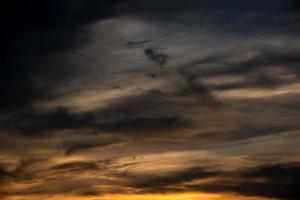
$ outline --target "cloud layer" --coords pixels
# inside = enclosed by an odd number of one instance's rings
[[[189,1],[175,0],[155,1],[145,0],[69,1],[65,0],[34,1],[6,1],[2,7],[1,55],[0,92],[0,199],[22,199],[110,199],[127,198],[129,194],[136,199],[177,199],[188,200],[197,198],[210,199],[243,199],[247,200],[274,199],[299,200],[299,152],[300,85],[299,78],[300,48],[299,33],[300,7],[298,1],[263,0],[245,1],[239,0]]]

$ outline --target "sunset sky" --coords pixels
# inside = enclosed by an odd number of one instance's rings
[[[300,3],[296,0],[6,0],[1,6],[0,109],[0,200],[300,200],[300,167]]]

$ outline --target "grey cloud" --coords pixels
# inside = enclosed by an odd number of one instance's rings
[[[88,112],[78,113],[72,113],[66,109],[62,108],[53,111],[41,113],[33,110],[16,115],[2,121],[0,127],[4,130],[15,131],[15,132],[31,136],[41,136],[41,134],[46,134],[56,130],[74,129],[89,128],[97,131],[116,132],[123,132],[134,133],[156,131],[160,132],[170,130],[187,127],[190,125],[189,121],[182,116],[173,109],[172,101],[167,100],[162,94],[147,94],[121,99],[116,102],[112,102],[111,106],[106,107],[105,109]],[[98,143],[77,145],[83,147],[91,147],[97,145],[106,145],[106,143]],[[162,113],[163,109],[167,112]],[[155,109],[159,107],[159,111]]]
[[[175,184],[179,184],[184,182],[193,180],[198,179],[206,179],[211,177],[215,177],[219,175],[218,171],[209,170],[205,168],[197,167],[196,167],[177,173],[173,174],[169,174],[165,176],[152,179],[145,182],[138,183],[136,186],[137,188],[154,189],[153,192],[157,188],[159,191],[159,188]]]
[[[127,42],[124,46],[128,48],[128,49],[135,48],[139,48],[143,47],[150,42],[152,41],[149,40],[143,40],[139,41],[133,41]]]
[[[18,110],[30,107],[33,100],[53,98],[49,92],[49,88],[37,88],[33,83],[34,80],[42,76],[45,81],[54,83],[56,79],[62,79],[61,75],[64,74],[64,79],[67,78],[66,74],[70,75],[75,73],[73,69],[66,69],[64,61],[60,60],[59,66],[50,56],[65,51],[72,51],[85,44],[91,39],[91,35],[86,26],[98,20],[113,16],[113,7],[121,2],[117,0],[99,2],[92,0],[86,1],[50,0],[42,1],[33,0],[28,2],[12,0],[13,1],[4,1],[1,10],[2,16],[1,21],[5,30],[1,32],[1,76],[0,81],[1,95],[0,106],[2,111]],[[40,60],[46,59],[50,66],[45,66]],[[43,73],[40,73],[39,66],[43,65]]]
[[[299,193],[297,188],[300,180],[300,174],[299,165],[295,164],[287,165],[276,165],[262,166],[252,169],[245,170],[244,172],[239,172],[241,173],[237,176],[242,179],[236,183],[232,180],[233,181],[222,181],[212,184],[193,186],[191,188],[204,191],[211,192],[236,192],[244,195],[253,196],[258,196],[275,198],[291,200],[295,200],[299,198]],[[266,182],[256,182],[254,181],[259,178],[264,179]]]
[[[199,139],[204,139],[208,141],[213,141],[226,142],[231,141],[231,142],[250,139],[253,138],[262,136],[266,136],[276,134],[284,133],[286,132],[299,130],[299,127],[294,125],[288,125],[284,126],[272,125],[271,124],[263,126],[262,125],[258,126],[241,124],[234,129],[236,130],[226,131],[222,131],[216,132],[218,131],[203,133],[199,134],[201,135],[194,136]]]
[[[90,138],[92,139],[81,139],[78,141],[68,141],[64,142],[63,147],[66,149],[65,154],[68,155],[78,152],[87,150],[98,147],[103,147],[108,146],[119,143],[121,140],[116,138],[108,139],[94,138]]]
[[[170,56],[166,54],[158,52],[157,50],[150,48],[148,48],[144,50],[145,55],[152,61],[155,62],[160,65],[163,65],[167,63],[169,58],[170,58]]]
[[[170,192],[175,191],[179,192],[198,191],[214,192],[218,193],[227,192],[232,192],[248,196],[257,196],[275,198],[291,200],[295,200],[299,198],[299,193],[297,189],[300,180],[299,165],[294,163],[289,164],[278,164],[262,166],[258,166],[253,168],[246,168],[235,171],[226,171],[203,168],[194,168],[168,175],[163,177],[159,177],[140,183],[135,186],[145,192],[150,192],[154,193],[161,192]],[[203,180],[207,179],[211,177],[211,182],[195,183],[191,182],[186,185],[185,183],[190,181]],[[256,180],[259,178],[265,180],[261,182]],[[176,185],[181,185],[181,187],[176,187]]]
[[[299,53],[295,51],[279,52],[267,50],[264,50],[260,52],[259,51],[258,55],[253,58],[239,62],[233,63],[225,63],[221,61],[221,64],[217,61],[216,63],[220,64],[222,67],[212,70],[205,71],[205,70],[201,71],[201,73],[205,76],[214,76],[228,74],[246,74],[252,71],[257,71],[255,70],[261,69],[265,67],[274,65],[278,65],[281,67],[283,67],[294,70],[295,70],[296,73],[298,70],[297,66],[300,62],[300,58]]]
[[[152,20],[161,21],[167,21],[196,26],[203,26],[212,27],[221,30],[238,32],[244,34],[267,34],[274,34],[274,32],[281,34],[292,34],[299,33],[299,29],[297,25],[299,21],[299,4],[294,0],[280,1],[282,0],[258,0],[252,1],[226,0],[202,1],[190,0],[192,1],[177,0],[173,1],[169,0],[163,2],[146,0],[142,2],[134,0],[123,3],[124,6],[121,6],[123,12]]]
[[[20,195],[27,198],[27,195],[48,194],[71,194],[88,195],[87,192],[92,191],[96,192],[96,190],[93,190],[93,186],[97,184],[97,179],[93,178],[77,178],[78,173],[84,173],[99,172],[99,171],[107,168],[110,161],[108,160],[99,161],[91,162],[77,161],[60,164],[53,165],[52,167],[38,170],[32,170],[29,165],[39,162],[38,161],[24,160],[15,170],[9,171],[1,168],[0,180],[0,184],[7,184],[20,183],[24,184],[37,183],[33,186],[30,186],[25,189],[10,190],[4,191],[0,191],[0,195],[7,196]],[[102,192],[98,189],[97,192],[99,194]]]
[[[0,196],[7,194],[25,196],[31,194],[76,194],[90,196],[102,194],[95,186],[101,184],[106,185],[109,180],[93,178],[91,174],[109,172],[111,177],[124,180],[116,184],[120,189],[130,187],[142,192],[197,192],[236,193],[248,196],[260,196],[291,200],[299,199],[299,164],[282,164],[251,167],[229,172],[216,169],[195,166],[188,169],[155,177],[142,174],[138,177],[128,175],[126,169],[133,170],[146,160],[124,163],[111,157],[101,161],[82,161],[54,164],[44,158],[34,159],[37,155],[69,158],[79,152],[92,157],[101,156],[90,152],[93,147],[114,155],[119,154],[131,158],[132,154],[155,153],[167,150],[185,151],[194,150],[248,156],[255,153],[252,143],[262,138],[272,140],[262,144],[267,146],[258,152],[295,153],[294,147],[286,144],[296,144],[300,108],[299,96],[290,89],[285,94],[269,97],[267,93],[275,92],[283,87],[299,83],[300,52],[297,48],[300,22],[299,0],[259,0],[247,1],[237,0],[191,1],[177,0],[79,0],[69,1],[63,0],[5,1],[1,7],[2,19],[0,73],[0,120],[1,150],[4,154],[1,158],[0,163],[9,163],[0,167],[0,184],[15,183],[29,184],[28,190],[1,191]],[[136,95],[128,94],[108,101],[105,106],[86,111],[80,111],[75,108],[58,108],[54,110],[40,110],[36,103],[50,103],[64,98],[69,89],[74,93],[75,103],[77,94],[104,89],[109,92],[113,85],[118,85],[117,92],[130,88],[132,82],[140,88]],[[217,94],[245,88],[254,90],[265,89],[266,95],[256,99],[221,99]],[[161,88],[142,92],[145,80],[166,84]],[[91,73],[90,60],[100,72],[104,65],[108,72]],[[238,77],[238,81],[226,82],[226,77]],[[264,154],[263,158],[274,161],[279,155],[269,157]],[[121,72],[116,76],[109,74],[111,70]],[[75,176],[82,173],[86,174],[86,179]],[[293,132],[292,138],[282,133]],[[223,148],[224,142],[233,146]],[[33,182],[38,186],[30,187]],[[273,135],[277,142],[272,142]],[[125,186],[125,182],[133,183]]]
[[[141,117],[137,118],[127,119],[113,122],[113,123],[100,124],[100,129],[107,131],[124,132],[137,132],[144,133],[142,132],[161,131],[166,131],[172,129],[176,129],[182,127],[188,126],[188,123],[184,121],[184,120],[177,116],[158,116],[160,117],[146,118]]]
[[[86,114],[73,115],[65,109],[60,108],[52,112],[46,113],[41,113],[31,110],[31,112],[25,112],[6,120],[1,123],[1,129],[20,131],[19,132],[29,135],[41,134],[41,133],[53,130],[66,129],[71,129],[88,127],[90,125],[90,121],[94,118],[90,115]]]
[[[178,71],[190,86],[190,90],[197,92],[212,99],[211,91],[222,91],[234,89],[253,88],[273,89],[290,84],[299,82],[299,71],[298,66],[300,62],[300,57],[298,52],[293,50],[279,53],[279,50],[262,50],[253,57],[248,59],[243,59],[239,61],[230,61],[231,57],[227,57],[223,55],[208,56],[208,57],[197,61],[191,62],[179,67]],[[221,83],[215,84],[209,83],[205,85],[200,82],[202,78],[208,79],[221,77],[223,76],[240,76],[242,80],[230,83]],[[214,64],[219,66],[217,67],[209,68],[204,65]],[[287,78],[288,75],[291,78]]]
[[[201,98],[202,102],[206,103],[208,106],[215,107],[219,105],[220,105],[211,93],[211,89],[209,88],[201,82],[201,78],[195,74],[186,67],[181,67],[177,70],[185,82],[186,84],[186,86],[177,93],[178,95],[183,96],[195,95]]]

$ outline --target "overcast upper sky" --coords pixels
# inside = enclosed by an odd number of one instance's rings
[[[0,199],[11,200],[205,200],[299,200],[300,170],[300,3],[296,0],[43,0],[6,0],[1,6],[0,109]]]

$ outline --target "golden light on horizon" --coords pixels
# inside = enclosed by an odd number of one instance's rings
[[[232,194],[224,194],[202,193],[167,193],[165,194],[111,194],[87,196],[59,195],[44,195],[32,196],[34,195],[27,196],[32,200],[36,200],[40,199],[47,200],[276,200],[271,198],[255,197],[248,197]],[[24,197],[17,196],[11,197],[5,200],[19,200],[24,199]]]

